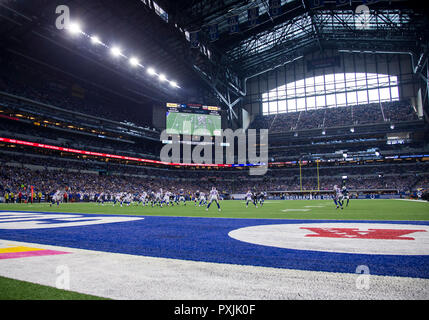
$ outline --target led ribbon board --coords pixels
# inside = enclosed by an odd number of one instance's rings
[[[76,149],[62,147],[44,144],[26,141],[14,139],[0,137],[0,142],[22,145],[39,148],[54,150],[59,151],[99,157],[118,159],[125,160],[141,162],[166,165],[173,166],[185,166],[208,167],[234,167],[241,166],[239,167],[252,166],[258,166],[261,164],[208,164],[186,163],[173,163],[162,161],[153,160],[133,157],[117,155],[95,152]]]

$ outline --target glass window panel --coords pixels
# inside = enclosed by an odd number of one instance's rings
[[[335,83],[336,91],[344,91],[345,89],[345,78],[343,73],[338,73],[340,74],[335,74]]]
[[[269,111],[270,115],[272,113],[276,113],[277,111],[277,101],[273,101],[275,102],[269,102]]]
[[[294,99],[291,99],[287,100],[287,106],[288,112],[292,112],[296,111],[296,100]]]
[[[262,102],[262,111],[264,115],[268,114],[269,112],[268,107],[268,103],[264,102],[263,104]]]
[[[268,95],[269,97],[268,93],[263,93],[262,96],[262,101],[268,101]]]
[[[349,91],[356,90],[356,84],[355,73],[347,73],[345,74],[346,82],[346,89]]]
[[[314,109],[316,108],[316,99],[313,95],[313,97],[308,97],[306,98],[306,102],[307,110]]]
[[[297,100],[297,110],[305,110],[306,105],[306,101],[305,98],[300,98],[298,99]]]
[[[368,98],[370,103],[375,102],[379,102],[379,93],[378,89],[370,89],[372,90],[368,90]]]
[[[317,108],[324,107],[326,106],[325,96],[323,95],[319,96],[316,96],[316,104]]]
[[[368,99],[367,92],[366,90],[360,90],[362,91],[357,91],[358,99],[358,104],[364,104],[368,103]]]
[[[278,103],[278,111],[279,113],[288,111],[286,109],[286,100],[279,100]]]
[[[336,100],[337,106],[345,106],[347,101],[346,100],[346,94],[344,93],[339,93],[337,94],[336,95]]]
[[[392,100],[398,100],[399,98],[399,88],[397,87],[393,87],[389,90],[391,90],[391,96]]]
[[[286,87],[284,86],[282,86],[278,88],[277,93],[277,99],[281,100],[286,99]]]
[[[295,91],[295,82],[290,82],[292,83],[288,83],[287,86],[287,90],[290,91]]]
[[[390,95],[390,88],[382,88],[379,90],[380,100],[381,101],[389,101],[391,100]]]
[[[335,94],[329,94],[331,95],[326,95],[326,103],[328,107],[335,106],[336,106],[336,103]]]
[[[296,92],[297,96],[303,96],[305,92],[304,80],[300,80],[296,82]]]
[[[322,76],[319,76],[315,77],[316,92],[324,92],[324,77]]]
[[[325,75],[325,83],[326,91],[329,92],[334,92],[335,86],[335,82],[334,75],[332,74],[330,75]]]
[[[357,103],[357,95],[356,91],[352,91],[354,92],[348,92],[347,95],[347,101],[348,105],[356,105]]]
[[[314,85],[315,85],[314,77],[310,77],[312,78],[308,78],[305,80],[306,90],[306,95],[311,95],[315,93],[315,89]]]
[[[366,74],[364,73],[356,73],[356,83],[357,89],[362,89],[367,87],[366,80]]]
[[[376,88],[378,85],[377,74],[367,74],[367,78],[368,88]]]
[[[379,74],[378,77],[378,85],[381,86],[388,86],[389,84],[389,78],[391,78],[387,75]]]

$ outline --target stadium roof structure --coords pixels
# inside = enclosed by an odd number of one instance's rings
[[[98,33],[103,40],[120,41],[125,50],[141,53],[143,64],[148,63],[157,70],[161,70],[178,82],[182,89],[175,91],[156,86],[149,76],[130,92],[142,94],[144,88],[148,98],[171,99],[203,99],[205,103],[220,103],[228,112],[230,120],[238,118],[233,109],[241,103],[246,94],[246,80],[294,60],[308,53],[330,49],[358,52],[398,52],[410,54],[413,58],[415,74],[427,81],[427,65],[429,22],[423,7],[414,1],[398,0],[233,0],[90,0],[68,0],[62,2],[70,8],[71,14],[83,23],[85,32]],[[2,28],[0,36],[9,38],[11,42],[22,39],[31,43],[34,51],[39,51],[35,42],[42,38],[84,58],[98,61],[96,49],[90,47],[91,55],[80,50],[83,45],[77,39],[73,42],[55,29],[53,18],[58,1],[44,0],[21,2],[7,1],[0,4]],[[370,7],[370,14],[366,17],[364,29],[360,26],[362,16],[355,11],[364,3]],[[248,13],[252,9],[257,9],[257,18],[254,23],[250,23]],[[112,67],[102,61],[101,66],[104,70]],[[130,81],[137,81],[132,75]]]
[[[226,62],[227,68],[224,72],[223,81],[213,81],[222,78],[218,70],[210,73],[210,68],[200,68],[216,91],[225,96],[241,100],[246,90],[245,81],[249,78],[285,64],[310,52],[328,49],[362,52],[395,52],[408,53],[414,57],[416,74],[422,71],[427,56],[428,42],[428,20],[423,8],[413,1],[358,1],[354,0],[340,1],[289,0],[275,1],[262,0],[246,1],[225,0],[225,1],[192,0],[175,2],[158,0],[162,6],[165,2],[166,9],[176,13],[178,23],[182,28],[190,30],[199,30],[201,42],[220,55],[217,59]],[[357,7],[366,3],[370,9],[370,14],[366,17],[365,28],[359,27],[362,16],[356,13]],[[259,17],[255,25],[250,22],[248,13],[251,8],[257,8]],[[275,3],[280,5],[275,13],[272,9]],[[229,107],[238,100],[229,100]],[[212,25],[218,33],[214,35]]]

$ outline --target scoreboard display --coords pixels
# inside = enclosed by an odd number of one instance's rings
[[[201,135],[217,136],[221,135],[221,108],[218,106],[210,106],[199,104],[190,104],[166,103],[167,110],[166,113],[166,129],[168,134]]]

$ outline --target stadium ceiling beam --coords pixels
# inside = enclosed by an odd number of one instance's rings
[[[355,41],[355,43],[362,42],[362,46],[368,47],[372,44],[380,45],[388,50],[391,45],[405,45],[413,47],[412,42],[418,40],[418,35],[426,28],[420,24],[402,29],[400,34],[393,28],[389,28],[389,20],[386,24],[385,19],[380,19],[377,25],[375,25],[373,30],[362,32],[352,27],[355,23],[353,19],[353,15],[347,16],[337,14],[331,11],[317,13],[313,17],[313,22],[319,26],[319,33],[317,34],[312,30],[308,30],[298,24],[294,26],[294,30],[301,30],[301,33],[307,35],[309,39],[314,39],[320,43],[319,48],[322,43],[327,43],[335,41]],[[270,57],[270,50],[277,48],[277,50],[282,50],[284,44],[288,44],[287,49],[293,48],[293,41],[304,41],[304,37],[299,38],[292,35],[283,35],[279,38],[285,43],[278,41],[272,44],[272,47],[266,50],[259,50],[267,45],[255,37],[249,39],[245,42],[241,43],[241,47],[253,53],[255,61],[252,61],[252,56],[240,51],[236,49],[229,53],[232,60],[244,69],[250,64],[255,64],[261,60],[267,61]],[[388,14],[381,13],[385,16],[390,20]],[[342,27],[338,30],[338,24]],[[287,33],[286,27],[284,32]],[[263,33],[260,37],[264,37]],[[339,46],[343,46],[340,42]]]
[[[263,53],[273,49],[274,48],[278,48],[285,43],[289,43],[305,36],[310,37],[314,37],[314,33],[309,24],[309,19],[307,15],[302,16],[304,17],[299,17],[277,26],[271,30],[266,31],[247,39],[243,40],[238,46],[227,52],[228,57],[235,63],[240,64],[242,60],[250,59],[252,56],[257,57],[263,56]],[[300,35],[295,37],[298,33]]]
[[[246,5],[249,1],[245,0],[195,0],[190,3],[187,1],[181,1],[173,0],[174,5],[169,1],[169,7],[176,16],[176,21],[182,28],[186,29],[206,24],[208,21],[212,21],[220,18],[226,15],[235,8]]]
[[[162,46],[172,54],[176,56],[176,59],[193,71],[195,75],[202,79],[205,85],[217,98],[222,105],[226,106],[233,117],[238,118],[236,114],[232,108],[239,102],[244,95],[241,85],[242,82],[237,72],[228,57],[212,45],[208,37],[204,32],[200,32],[199,46],[196,48],[192,47],[190,42],[185,39],[184,31],[180,22],[183,17],[189,16],[177,10],[183,7],[187,8],[190,4],[196,6],[204,4],[209,10],[216,8],[215,10],[224,9],[222,3],[227,2],[226,6],[229,7],[248,1],[216,1],[214,4],[213,1],[203,0],[205,1],[185,1],[184,5],[176,1],[173,4],[168,1],[156,1],[160,6],[164,4],[164,8],[169,14],[168,30],[170,29],[172,38],[179,36],[181,40],[176,42],[180,48],[179,52],[170,45],[168,41],[164,41],[165,37],[159,37],[160,30],[150,29],[148,36],[159,42],[162,40]],[[210,50],[210,56],[202,53],[202,51]]]
[[[281,25],[307,12],[300,1],[292,1],[285,4],[281,7],[281,15],[275,17],[269,16],[269,10],[265,13],[259,16],[259,25],[248,28],[247,22],[240,24],[239,29],[243,30],[232,36],[224,34],[224,35],[220,34],[220,38],[217,42],[217,46],[225,52],[229,51],[234,48],[239,44],[251,38],[258,37],[261,33],[268,32],[275,30],[278,25]]]

